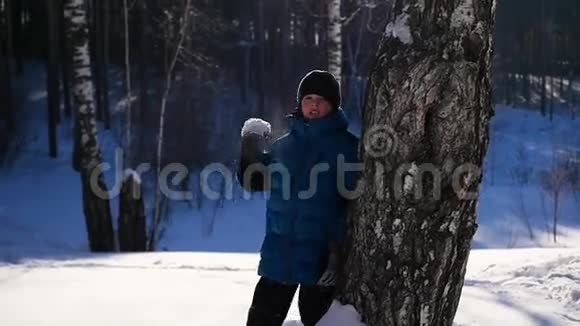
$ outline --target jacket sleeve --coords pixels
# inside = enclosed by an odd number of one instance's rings
[[[354,200],[353,198],[347,198],[343,197],[342,199],[343,203],[341,207],[340,213],[333,228],[331,236],[331,241],[338,243],[340,243],[345,239],[347,228],[347,213],[349,209],[349,206],[353,204]],[[358,139],[353,136],[345,154],[345,163],[361,163],[358,157],[357,150],[358,152]],[[358,180],[361,175],[361,171],[356,170],[352,171],[344,171],[344,182],[347,191],[354,191],[357,185]]]
[[[269,183],[268,166],[271,161],[271,153],[268,149],[268,140],[264,137],[257,134],[249,134],[242,137],[241,146],[241,155],[237,173],[240,183],[245,190],[252,192],[267,191],[270,187]]]
[[[351,143],[347,152],[345,156],[345,161],[348,163],[355,163],[360,165],[361,161],[358,156],[358,149],[359,143],[358,138],[354,138]],[[345,176],[345,180],[346,190],[353,191],[356,187],[359,178],[361,177],[362,171],[356,170],[354,171],[347,171]]]

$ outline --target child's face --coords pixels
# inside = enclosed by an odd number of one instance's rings
[[[332,106],[330,102],[323,97],[319,95],[313,94],[308,94],[302,98],[301,105],[301,109],[304,117],[308,120],[321,118],[329,114],[332,110]]]

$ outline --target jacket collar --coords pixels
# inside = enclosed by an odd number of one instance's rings
[[[322,118],[310,120],[306,120],[301,116],[295,114],[288,116],[290,130],[301,136],[318,135],[340,130],[346,130],[348,127],[348,121],[344,112],[340,107],[337,110]]]

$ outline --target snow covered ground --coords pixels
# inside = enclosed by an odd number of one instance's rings
[[[255,271],[258,260],[258,255],[238,253],[167,252],[163,253],[100,255],[50,255],[34,259],[13,257],[0,264],[0,324],[14,326],[61,325],[140,325],[201,325],[208,326],[243,325],[257,278]],[[470,257],[464,290],[456,320],[457,325],[505,325],[518,326],[577,325],[580,321],[580,249],[514,249],[510,250],[474,250]],[[361,325],[343,318],[355,318],[352,308],[338,306],[318,324],[322,326],[352,326]],[[285,326],[298,325],[299,316],[294,302]],[[339,319],[330,314],[343,314]]]

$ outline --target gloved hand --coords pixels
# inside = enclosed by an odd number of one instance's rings
[[[323,286],[330,287],[336,285],[338,269],[339,256],[338,247],[330,244],[329,249],[330,251],[327,266],[325,270],[320,278],[317,283],[318,286]]]

